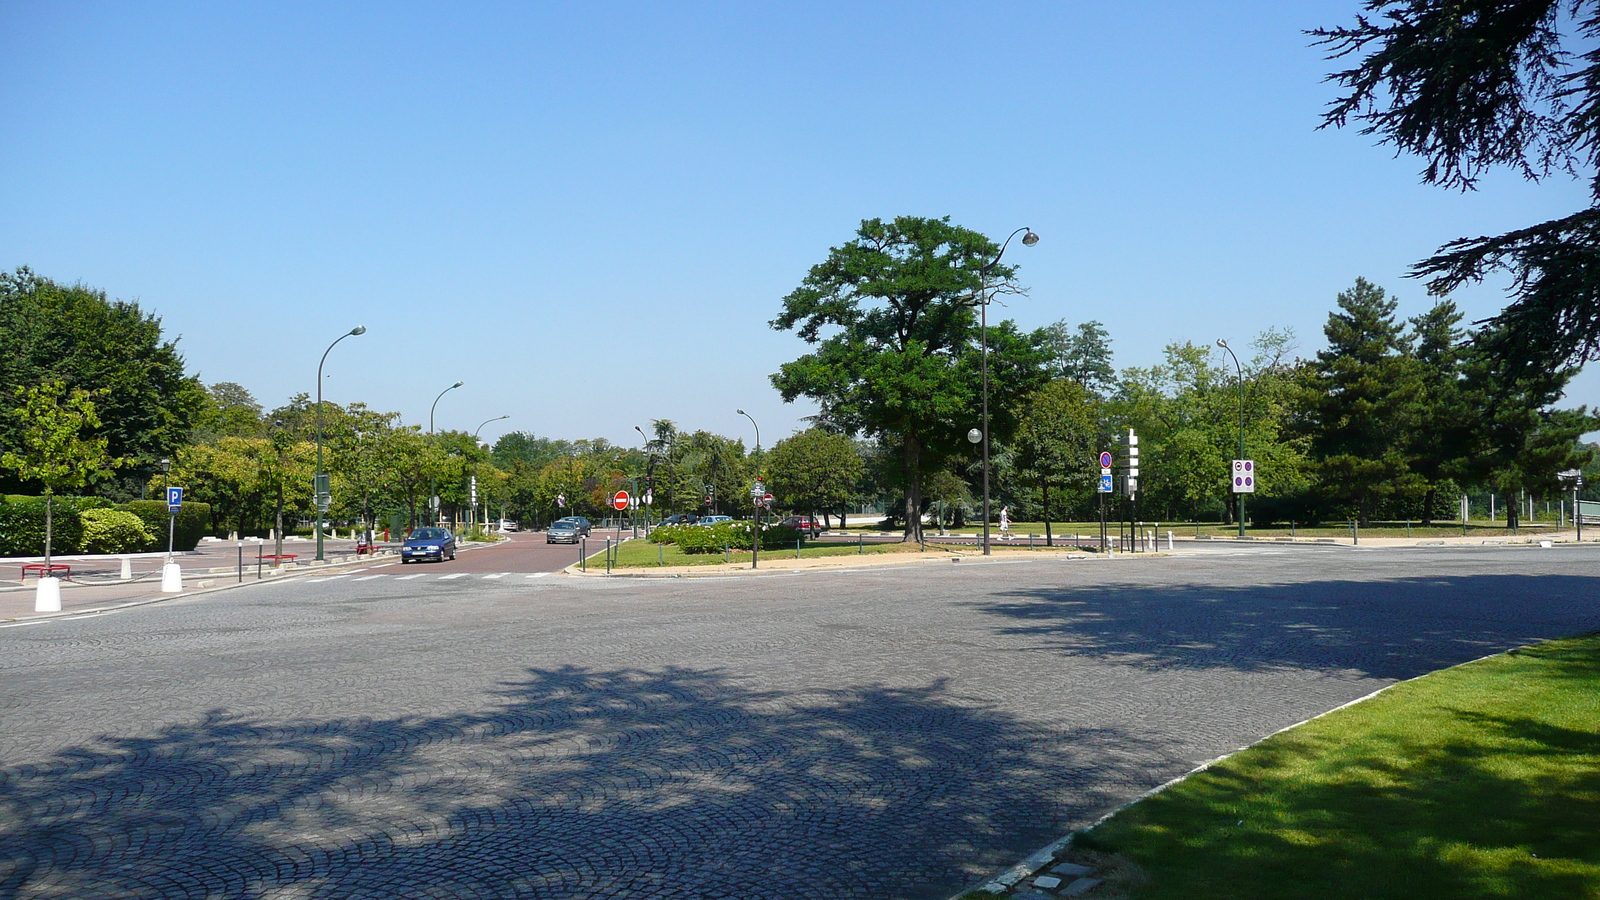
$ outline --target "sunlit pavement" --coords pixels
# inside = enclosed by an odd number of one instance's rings
[[[95,615],[31,620],[1,628],[0,897],[627,897],[944,898],[1192,766],[1403,678],[1546,637],[1600,629],[1595,548],[1445,547],[1365,552],[1336,547],[1240,547],[1217,554],[1103,561],[1046,560],[927,569],[875,569],[691,581],[569,578],[536,567],[566,565],[577,551],[530,534],[512,545],[464,553],[453,563],[361,566]]]

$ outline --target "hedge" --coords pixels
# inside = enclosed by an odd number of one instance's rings
[[[43,556],[45,549],[45,500],[41,497],[7,496],[0,504],[0,556],[11,557]],[[71,498],[55,498],[51,512],[51,550],[53,554],[71,554],[82,550],[82,520]]]
[[[735,521],[706,526],[691,525],[675,527],[673,537],[680,550],[687,554],[705,554],[722,552],[725,548],[742,549],[751,547],[754,528],[751,522]],[[761,533],[761,548],[765,550],[792,549],[800,538],[800,533],[796,528],[785,526],[764,526]]]
[[[80,514],[83,525],[83,546],[88,552],[113,554],[139,552],[153,544],[155,539],[141,518],[130,512],[109,508],[100,507],[85,510]]]
[[[184,501],[176,518],[173,545],[174,550],[184,551],[193,550],[210,527],[210,505],[202,502]],[[140,518],[155,540],[151,546],[145,547],[146,551],[166,550],[168,540],[169,516],[165,502],[157,500],[136,500],[120,505],[118,509],[132,513]]]

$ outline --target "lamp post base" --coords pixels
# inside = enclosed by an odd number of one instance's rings
[[[35,612],[61,612],[60,587],[59,579],[51,577],[43,577],[38,580],[36,594]]]
[[[182,582],[181,569],[177,563],[166,563],[162,569],[161,592],[166,593],[172,593],[181,592],[183,588]]]

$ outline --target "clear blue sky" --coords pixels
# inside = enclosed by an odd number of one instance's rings
[[[1316,132],[1330,68],[1301,31],[1352,19],[1357,1],[1190,3],[343,4],[313,3],[100,4],[11,0],[0,8],[0,264],[100,288],[158,314],[202,379],[243,383],[269,408],[314,387],[317,358],[336,336],[361,323],[369,332],[341,343],[326,365],[325,397],[394,411],[425,427],[434,396],[457,379],[467,383],[438,404],[438,426],[470,430],[497,414],[483,438],[513,430],[637,443],[633,427],[659,418],[750,439],[740,406],[758,419],[766,445],[798,428],[811,406],[782,404],[767,377],[805,345],[766,326],[786,293],[865,217],[944,216],[999,239],[1024,224],[1043,236],[1037,247],[1011,249],[1030,294],[1001,311],[1026,327],[1099,318],[1110,329],[1118,366],[1154,364],[1169,341],[1245,340],[1268,325],[1295,329],[1303,355],[1317,350],[1334,296],[1361,275],[1399,294],[1405,316],[1430,304],[1406,269],[1451,238],[1500,232],[1571,212],[1586,202],[1581,184],[1528,185],[1506,173],[1467,195],[1419,185],[1419,165],[1353,132]],[[1471,317],[1492,315],[1504,300],[1496,286],[1457,295]],[[1569,399],[1600,405],[1600,380],[1585,372]]]

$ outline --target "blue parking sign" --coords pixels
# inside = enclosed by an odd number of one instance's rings
[[[1099,493],[1112,493],[1114,489],[1113,486],[1113,476],[1110,474],[1101,474],[1098,489]]]
[[[174,514],[178,512],[182,504],[184,487],[167,487],[167,504],[169,508],[169,512]]]

